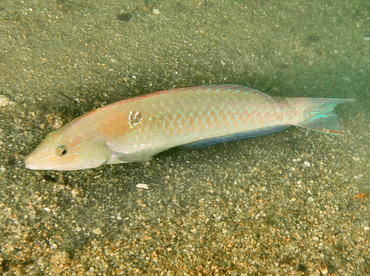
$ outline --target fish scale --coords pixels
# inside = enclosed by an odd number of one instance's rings
[[[162,129],[158,129],[160,133],[164,133],[168,135],[162,138],[168,142],[167,139],[175,139],[174,143],[184,144],[198,140],[202,140],[221,135],[224,136],[232,133],[249,130],[247,126],[254,128],[258,125],[262,127],[272,124],[274,125],[278,122],[276,116],[270,116],[279,112],[278,108],[269,113],[264,110],[262,115],[262,108],[256,109],[253,102],[249,105],[241,101],[246,95],[237,95],[241,93],[247,94],[250,89],[220,88],[213,89],[202,87],[201,88],[178,90],[184,93],[184,97],[176,97],[174,94],[168,95],[176,99],[164,105],[167,111],[160,111],[158,117],[160,121],[158,123],[153,119],[153,123],[159,126],[162,121],[162,117],[166,118],[170,125],[164,124]],[[198,94],[198,100],[191,103],[192,107],[188,108],[188,100],[195,96],[192,94]],[[182,122],[177,120],[176,115],[182,113]],[[267,98],[270,102],[264,103],[270,106],[274,104],[272,99]],[[235,97],[230,97],[230,93],[238,93]],[[177,128],[170,127],[175,121]],[[255,96],[260,97],[261,93]]]
[[[149,160],[152,156],[167,149],[179,146],[194,148],[206,146],[211,144],[261,135],[282,130],[290,125],[294,125],[334,134],[340,134],[337,117],[333,110],[337,104],[354,101],[350,99],[328,99],[306,98],[271,97],[259,91],[247,87],[235,85],[211,85],[162,91],[140,97],[129,99],[100,108],[74,120],[60,129],[49,134],[46,138],[25,160],[26,168],[37,169],[70,170],[91,168],[106,164],[136,162]]]

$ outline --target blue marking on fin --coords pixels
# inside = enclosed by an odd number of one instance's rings
[[[180,146],[180,148],[185,149],[196,149],[219,143],[225,142],[242,139],[248,138],[265,135],[268,134],[281,131],[289,127],[289,125],[278,125],[280,126],[275,126],[257,130],[229,135],[203,140],[196,142]]]
[[[349,102],[353,102],[356,100],[350,99],[342,99],[324,98],[326,99],[318,98],[301,98],[300,101],[308,101],[311,103],[315,104],[315,109],[305,115],[311,119],[307,122],[296,123],[296,126],[304,127],[310,129],[323,132],[337,135],[342,133],[340,130],[337,114],[334,113],[334,107],[338,104]]]

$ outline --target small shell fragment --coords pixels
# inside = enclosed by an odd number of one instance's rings
[[[160,14],[160,11],[157,9],[155,8],[152,10],[153,14],[158,15]]]
[[[138,188],[145,189],[149,189],[149,186],[148,185],[143,183],[140,183],[135,186]]]
[[[94,233],[98,235],[101,235],[102,233],[102,231],[99,227],[91,231]]]

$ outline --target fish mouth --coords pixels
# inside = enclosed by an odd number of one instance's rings
[[[29,169],[33,169],[32,170],[36,169],[36,166],[31,164],[30,163],[30,155],[28,155],[24,160],[25,167]]]
[[[27,156],[24,161],[25,165],[26,168],[32,170],[42,170],[45,169],[40,167],[42,166],[33,164],[30,162],[30,156]]]
[[[40,168],[37,166],[26,164],[26,166],[24,166],[28,169],[33,170],[37,170]]]
[[[30,155],[26,156],[25,160],[24,158],[24,163],[26,168],[32,170],[51,170],[56,169],[44,164],[38,164],[37,159],[35,159],[35,155],[34,157],[32,153]]]
[[[34,165],[25,163],[25,167],[28,169],[33,170],[62,170],[67,171],[76,170],[76,168],[67,167],[59,166],[50,166],[44,165],[46,166],[40,165]]]

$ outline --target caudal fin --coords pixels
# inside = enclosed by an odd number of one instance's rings
[[[291,114],[288,110],[287,117],[291,116],[290,121],[292,125],[303,127],[310,129],[327,133],[336,134],[341,134],[337,113],[336,115],[334,112],[335,105],[350,102],[354,102],[354,99],[343,99],[321,98],[289,98],[288,103],[289,102]],[[301,110],[300,114],[296,114],[298,110]]]

